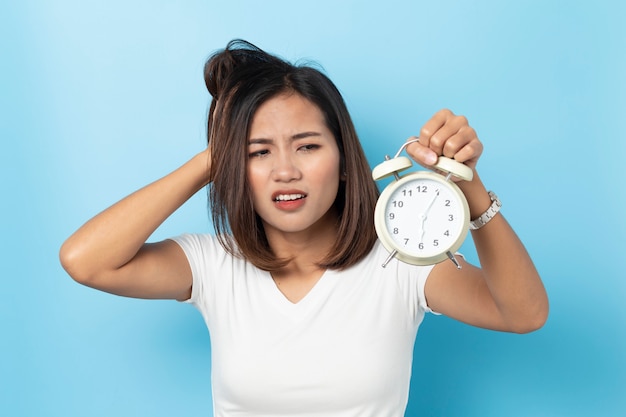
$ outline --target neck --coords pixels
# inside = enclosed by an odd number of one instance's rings
[[[272,249],[277,257],[291,260],[284,268],[278,271],[273,275],[294,276],[301,276],[305,277],[323,271],[318,265],[327,255],[335,243],[337,236],[336,214],[331,211],[312,227],[304,231],[293,233],[287,233],[274,230],[272,231],[266,230],[268,241]]]
[[[319,262],[326,256],[334,242],[335,234],[333,233],[328,236],[321,236],[317,233],[313,239],[304,237],[300,234],[296,235],[281,235],[269,241],[275,253],[282,257],[290,259],[289,263],[279,270],[273,271],[271,275],[277,287],[290,302],[297,303],[305,297],[317,283],[326,270],[319,266]]]

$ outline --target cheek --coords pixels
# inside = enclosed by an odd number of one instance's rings
[[[337,159],[336,163],[326,164],[319,164],[316,168],[316,176],[322,184],[333,188],[333,190],[337,189],[341,178],[340,168],[339,164],[339,160]]]
[[[333,157],[334,161],[328,168],[328,172],[332,174],[334,178],[336,178],[338,181],[341,180],[343,168],[342,165],[343,165],[340,157],[338,153],[334,158]]]
[[[247,172],[247,179],[250,190],[252,194],[255,205],[258,197],[261,191],[262,186],[260,178],[259,171],[248,165]]]

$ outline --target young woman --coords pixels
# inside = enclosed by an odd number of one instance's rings
[[[433,311],[482,328],[522,333],[541,328],[548,315],[548,302],[544,287],[524,247],[500,213],[472,234],[480,261],[480,269],[461,260],[460,271],[449,261],[422,268],[393,260],[384,269],[381,265],[388,255],[375,236],[373,214],[378,192],[342,97],[331,81],[316,69],[292,65],[245,42],[236,40],[210,58],[205,67],[205,81],[213,98],[208,117],[208,147],[172,173],[126,197],[87,222],[62,245],[60,256],[63,266],[76,281],[94,288],[127,297],[175,299],[192,303],[201,311],[211,334],[214,416],[402,416],[407,404],[414,339],[425,312]],[[406,147],[410,156],[424,166],[432,166],[439,154],[456,159],[474,169],[474,180],[457,183],[467,197],[472,218],[477,218],[493,204],[475,169],[483,147],[465,118],[442,109],[421,128],[418,141]],[[185,201],[208,184],[216,235],[190,234],[154,243],[145,243],[154,230]]]

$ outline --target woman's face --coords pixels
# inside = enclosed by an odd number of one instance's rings
[[[273,233],[314,233],[326,227],[335,227],[336,215],[332,209],[337,194],[340,180],[340,153],[333,135],[327,127],[322,113],[318,107],[298,94],[280,94],[267,101],[259,107],[252,120],[248,145],[249,156],[247,169],[248,179],[252,190],[254,207],[264,224],[268,237]]]

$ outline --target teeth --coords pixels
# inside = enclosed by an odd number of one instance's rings
[[[287,194],[285,195],[278,195],[275,199],[275,201],[291,201],[306,197],[302,194]]]

